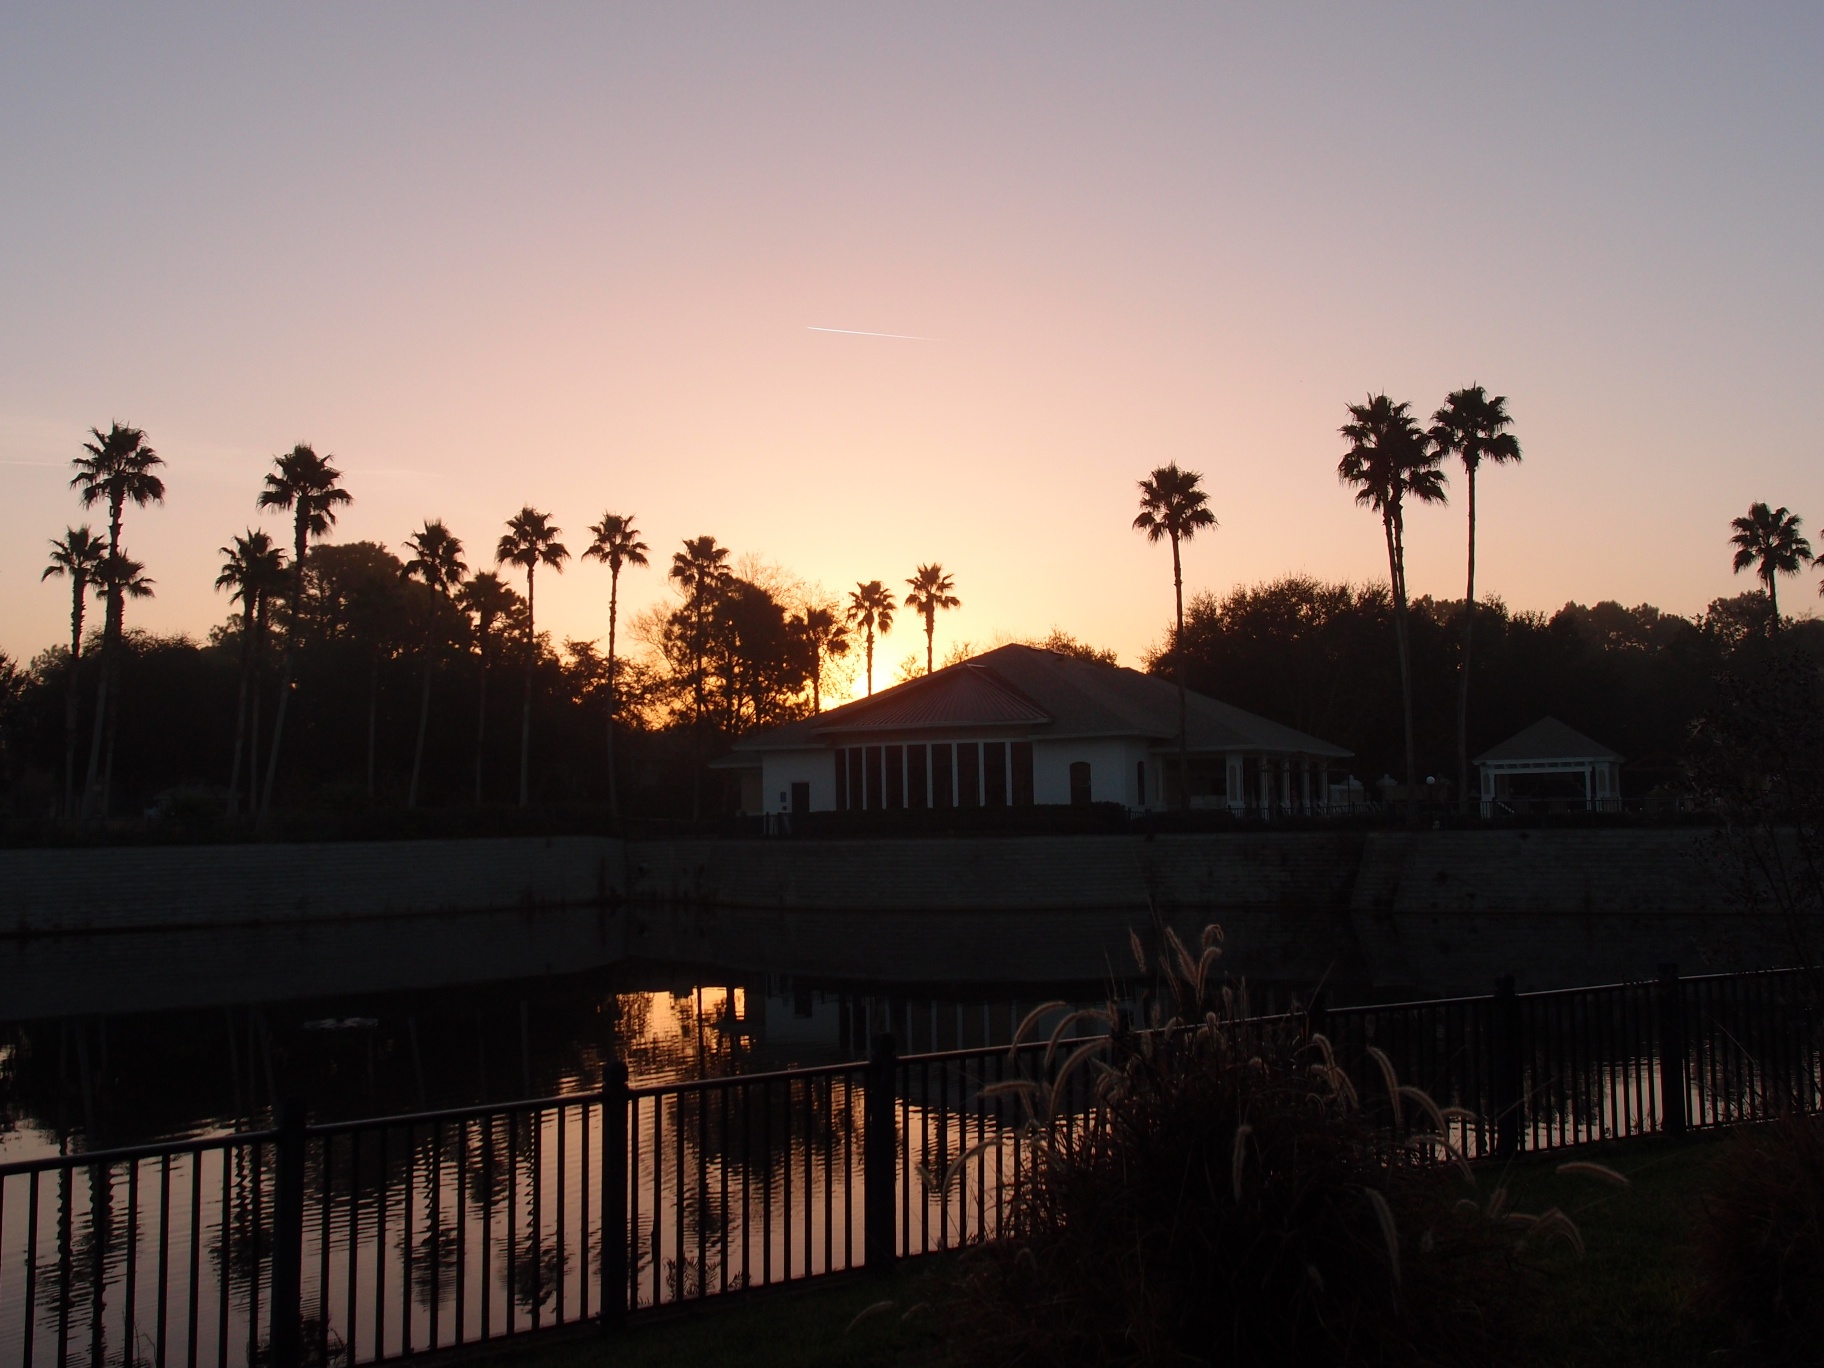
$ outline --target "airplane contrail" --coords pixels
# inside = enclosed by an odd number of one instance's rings
[[[941,339],[912,335],[908,335],[808,325],[808,330],[830,333],[886,338],[899,340],[941,341]]]

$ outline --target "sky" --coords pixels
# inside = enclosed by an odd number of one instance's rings
[[[229,536],[261,522],[253,501],[273,456],[304,440],[334,456],[355,499],[333,535],[398,545],[424,518],[444,518],[485,566],[505,518],[526,503],[552,514],[574,554],[605,510],[636,514],[656,564],[623,580],[628,612],[667,596],[662,565],[684,538],[707,534],[833,592],[940,561],[965,605],[939,621],[938,646],[1065,629],[1134,663],[1170,622],[1170,554],[1131,529],[1138,478],[1168,460],[1201,471],[1221,526],[1186,551],[1187,588],[1217,592],[1292,572],[1357,582],[1387,576],[1379,525],[1336,482],[1345,404],[1383,390],[1428,415],[1451,389],[1476,382],[1508,397],[1525,463],[1481,476],[1478,588],[1523,609],[1613,598],[1688,613],[1751,584],[1731,575],[1727,522],[1759,499],[1824,519],[1818,414],[1824,353],[1824,11],[1812,6],[1044,5],[8,6],[0,9],[0,649],[23,659],[67,634],[67,591],[40,578],[49,539],[84,518],[66,481],[88,427],[141,426],[168,464],[165,505],[128,514],[125,543],[159,586],[132,623],[199,636],[229,611],[212,584]],[[1449,508],[1414,512],[1408,532],[1412,592],[1461,596],[1465,534],[1458,478]],[[607,571],[576,561],[539,582],[540,621],[557,639],[606,637]],[[881,648],[886,663],[923,646],[904,620]],[[1807,612],[1817,603],[1810,574],[1781,600]]]

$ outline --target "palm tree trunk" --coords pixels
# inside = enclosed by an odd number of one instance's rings
[[[1403,575],[1403,542],[1397,509],[1384,520],[1393,592],[1396,641],[1400,670],[1404,743],[1406,804],[1408,823],[1417,824],[1418,806],[1414,782],[1416,768],[1405,585]]]
[[[75,817],[74,768],[78,726],[79,702],[78,688],[81,659],[81,634],[86,581],[76,576],[72,606],[72,642],[65,705],[65,754],[62,815],[66,821]]]
[[[273,734],[261,794],[257,824],[263,829],[270,819],[275,779],[282,742],[289,698],[292,690],[295,663],[293,646],[288,644],[281,672]]]
[[[282,667],[272,742],[264,780],[257,825],[264,830],[270,819],[273,792],[289,699],[293,685],[297,651],[302,625],[305,562],[308,548],[308,531],[305,508],[300,501],[294,522],[294,589],[289,611],[287,645]]]
[[[489,673],[485,652],[485,641],[482,645],[482,654],[479,683],[478,722],[476,736],[474,772],[474,805],[478,808],[482,806],[483,795],[485,728],[487,713],[487,688]]]
[[[428,655],[425,662],[421,696],[421,707],[414,750],[413,766],[408,794],[408,809],[415,809],[418,799],[423,753],[428,721],[428,713],[431,694],[432,663]]]
[[[252,680],[251,693],[251,721],[248,737],[248,781],[247,802],[249,813],[258,813],[259,779],[258,762],[261,726],[261,687],[260,672],[256,669]]]
[[[120,587],[114,584],[108,591],[105,610],[101,665],[97,690],[97,702],[84,787],[83,816],[91,816],[96,798],[105,718],[124,605]],[[108,565],[112,570],[118,555],[123,507],[121,502],[110,498]]]
[[[121,690],[117,681],[109,693],[106,744],[101,783],[100,816],[105,823],[111,812],[111,789],[112,771],[119,726],[118,715]]]
[[[522,707],[522,727],[519,790],[519,806],[523,808],[529,806],[529,759],[530,711],[536,648],[534,584],[535,570],[528,566],[528,610],[525,673]]]
[[[110,591],[107,601],[95,713],[86,772],[82,808],[84,817],[92,816],[98,796],[105,723],[110,700],[111,677],[113,673],[120,611],[117,591]]]
[[[615,762],[615,733],[618,710],[616,659],[616,639],[618,608],[618,564],[611,569],[610,625],[607,664],[607,700],[606,755],[610,825],[619,834],[618,789]]]
[[[75,784],[74,773],[79,711],[77,681],[79,657],[71,655],[70,678],[66,691],[65,708],[65,755],[64,764],[62,814],[66,821],[75,816]]]
[[[934,612],[930,612],[925,615],[925,620],[927,640],[927,675],[933,673],[933,667],[934,653],[933,649],[934,631]]]
[[[246,724],[249,686],[246,671],[243,670],[238,692],[235,735],[226,813],[232,819],[238,812],[239,785],[246,740]]]
[[[1777,602],[1776,576],[1770,572],[1764,577],[1770,602],[1770,635],[1777,634],[1780,628],[1781,620]]]
[[[872,679],[874,656],[874,634],[871,626],[867,633],[866,642],[867,695],[871,698],[872,690]]]
[[[1476,470],[1473,464],[1466,468],[1468,531],[1467,578],[1457,714],[1458,780],[1458,812],[1469,812],[1468,707],[1473,628],[1476,607],[1475,590],[1476,514]]]
[[[377,649],[370,653],[370,685],[368,705],[366,742],[366,788],[369,801],[374,800],[376,783],[376,746],[378,675],[379,653]]]
[[[1180,811],[1189,811],[1188,770],[1188,712],[1183,650],[1183,625],[1182,576],[1179,538],[1174,532],[1172,539],[1175,599],[1175,631],[1173,643],[1173,653],[1178,699],[1178,737],[1180,793]]]
[[[820,695],[821,663],[822,651],[821,646],[813,641],[813,664],[811,681],[813,690],[813,708],[814,716],[821,713]]]
[[[696,604],[693,610],[693,682],[694,708],[692,730],[692,821],[701,819],[702,736],[704,701],[703,612],[701,599],[703,591],[700,584],[696,591]]]
[[[246,720],[252,661],[252,615],[251,604],[243,620],[243,656],[237,706],[235,737],[226,811],[226,815],[231,818],[237,814],[239,785],[246,737]]]

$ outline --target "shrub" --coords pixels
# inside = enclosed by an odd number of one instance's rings
[[[1502,1361],[1526,1283],[1519,1242],[1534,1234],[1576,1232],[1560,1213],[1531,1218],[1504,1212],[1504,1190],[1482,1204],[1459,1196],[1469,1173],[1444,1138],[1449,1118],[1418,1090],[1400,1086],[1384,1056],[1374,1055],[1396,1124],[1391,1131],[1364,1119],[1355,1086],[1301,1016],[1250,1021],[1244,995],[1217,983],[1220,931],[1211,927],[1197,956],[1168,934],[1163,1001],[1142,1007],[1153,1029],[1134,1031],[1110,1013],[1108,1039],[1083,1045],[1065,1059],[1051,1084],[1014,1084],[1030,1101],[1031,1176],[1016,1200],[1011,1233],[975,1254],[954,1308],[961,1356],[980,1363],[1487,1364]],[[1094,1112],[1068,1116],[1069,1079],[1086,1068],[1096,1075]]]
[[[1732,1321],[1745,1344],[1765,1362],[1816,1363],[1824,1337],[1824,1118],[1794,1118],[1737,1132],[1718,1159],[1697,1232],[1702,1289],[1709,1304]]]

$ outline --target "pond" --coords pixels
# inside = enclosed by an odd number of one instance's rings
[[[228,1137],[224,1148],[0,1184],[0,1362],[62,1363],[68,1352],[100,1364],[174,1358],[227,1367],[262,1355],[260,1292],[270,1274],[273,1155],[231,1137],[271,1126],[279,1103],[299,1098],[319,1124],[593,1092],[610,1057],[626,1063],[635,1088],[838,1064],[864,1057],[875,1034],[890,1031],[902,1056],[1007,1044],[1035,1005],[1132,1006],[1140,986],[1114,971],[1109,941],[1126,949],[1126,927],[1112,922],[1038,938],[939,933],[918,918],[876,919],[843,939],[762,917],[731,928],[726,960],[675,961],[626,954],[629,928],[592,911],[416,918],[406,924],[54,939],[0,944],[0,1113],[0,1163],[176,1140]],[[310,1158],[306,1314],[327,1357],[359,1362],[434,1341],[569,1315],[599,1294],[600,1228],[587,1197],[601,1145],[601,1108],[579,1103],[526,1114],[313,1140]],[[643,1096],[630,1112],[631,1302],[645,1305],[858,1263],[861,1076],[843,1071],[805,1082]],[[993,1060],[903,1073],[895,1183],[902,1189],[901,1236],[927,1244],[965,1234],[946,1190],[920,1199],[922,1180],[995,1128],[975,1098],[1005,1052]],[[977,1230],[1001,1160],[976,1161]],[[694,922],[687,936],[639,930],[652,943],[717,948]],[[1030,942],[1040,974],[1008,977]]]
[[[265,1126],[280,1099],[302,1099],[317,1122],[588,1091],[598,1085],[605,1055],[622,1059],[636,1086],[859,1059],[873,1033],[891,1031],[902,1054],[1005,1043],[1034,1004],[1130,1002],[1138,991],[1124,916],[1068,913],[957,921],[904,913],[860,913],[836,922],[766,912],[711,920],[687,909],[637,920],[592,909],[544,909],[534,914],[451,915],[294,928],[231,928],[201,932],[0,939],[0,1162]],[[1255,984],[1260,1004],[1286,1000],[1284,985]]]

